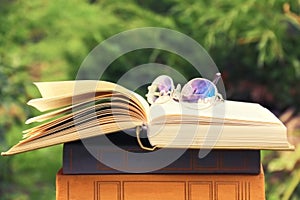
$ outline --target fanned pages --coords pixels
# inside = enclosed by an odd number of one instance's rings
[[[146,128],[148,139],[153,146],[163,148],[204,148],[227,149],[267,149],[290,150],[294,147],[288,142],[286,128],[277,117],[268,110],[258,104],[232,101],[221,101],[203,109],[194,109],[193,104],[183,104],[173,100],[167,101],[161,104],[154,104],[150,107],[145,99],[138,94],[114,83],[103,81],[90,81],[67,81],[35,83],[41,94],[42,98],[32,99],[27,103],[41,111],[40,115],[27,120],[25,124],[38,123],[34,127],[23,131],[23,140],[1,155],[11,155],[72,141],[111,133],[143,126]]]

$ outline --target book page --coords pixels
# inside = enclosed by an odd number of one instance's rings
[[[148,118],[149,106],[146,100],[136,93],[116,84],[103,81],[61,81],[57,82],[51,82],[35,83],[43,97],[31,100],[27,103],[41,111],[50,111],[41,115],[27,120],[27,123],[40,122],[44,123],[24,131],[23,139],[16,145],[3,155],[13,154],[53,145],[80,139],[128,129],[135,128],[148,122]],[[78,136],[79,130],[85,134]]]
[[[58,133],[62,131],[66,132],[74,129],[78,131],[93,126],[98,126],[102,128],[104,125],[111,124],[118,125],[120,130],[127,129],[127,127],[122,127],[122,123],[127,122],[127,124],[131,124],[136,125],[136,123],[142,124],[143,122],[133,115],[129,116],[130,115],[122,115],[122,110],[117,111],[117,110],[113,112],[120,112],[113,115],[112,115],[110,111],[105,111],[97,113],[97,117],[93,114],[87,115],[86,117],[82,117],[82,119],[77,119],[79,120],[75,123],[74,121],[67,121],[62,124],[56,126],[44,127],[34,130],[31,132],[26,133],[26,138],[20,143],[27,143],[38,138],[44,137],[50,135],[54,135],[54,137]]]
[[[138,109],[132,102],[124,101],[124,98],[115,96],[113,103],[111,100],[111,94],[107,94],[109,95],[103,95],[95,97],[95,99],[88,101],[65,107],[57,109],[53,111],[48,112],[38,116],[27,119],[25,123],[28,124],[35,122],[42,122],[46,120],[48,120],[52,118],[56,118],[59,116],[71,114],[75,114],[78,110],[88,109],[86,108],[92,109],[96,109],[99,105],[99,100],[104,102],[100,104],[103,104],[106,100],[106,104],[110,104],[107,106],[111,106],[113,104],[123,102],[123,105],[124,109],[133,110],[135,110],[136,113],[140,114],[142,120],[144,121],[146,120],[139,110]]]
[[[103,91],[111,91],[115,89],[116,88],[116,84],[109,82],[105,81],[83,80],[78,80],[76,81],[64,81],[42,82],[35,82],[34,84],[36,85],[42,96],[42,98],[49,98],[66,96],[70,96],[74,94],[78,94],[92,92],[101,91],[101,87]]]
[[[23,131],[24,135],[23,136],[24,138],[31,134],[29,133],[39,132],[44,129],[49,129],[52,127],[64,125],[67,123],[72,122],[73,124],[73,119],[75,118],[77,123],[82,121],[83,120],[87,120],[89,116],[93,116],[99,118],[102,116],[110,114],[110,115],[117,116],[121,115],[126,117],[127,116],[129,121],[131,116],[133,116],[137,119],[141,121],[143,121],[143,116],[140,116],[140,114],[138,110],[133,107],[129,107],[133,109],[134,110],[128,110],[128,108],[122,102],[118,102],[110,103],[106,103],[98,104],[94,106],[90,107],[82,108],[75,112],[70,112],[70,113],[60,117],[34,127]]]
[[[272,113],[268,110],[260,105],[255,103],[251,103],[232,101],[217,102],[216,104],[208,107],[204,109],[197,109],[197,106],[193,109],[192,105],[186,105],[187,103],[182,104],[172,100],[162,104],[155,104],[150,107],[150,124],[162,122],[172,118],[179,120],[183,120],[187,119],[192,120],[194,117],[194,121],[202,120],[206,122],[217,122],[217,121],[226,123],[226,122],[230,123],[235,122],[236,124],[240,123],[257,124],[277,124],[282,125],[281,121]],[[184,124],[184,121],[180,122]]]
[[[165,103],[152,105],[150,108],[150,123],[148,127],[147,135],[151,144],[157,147],[182,148],[209,148],[232,149],[275,149],[292,150],[293,146],[287,141],[287,132],[286,128],[280,120],[272,113],[267,109],[256,103],[251,103],[231,101],[221,101],[204,109],[193,108],[192,104],[186,105],[171,100]]]
[[[55,134],[52,134],[45,137],[38,138],[34,140],[26,142],[27,141],[21,141],[6,152],[2,152],[1,155],[4,156],[16,154],[29,151],[46,147],[54,145],[60,144],[85,138],[89,138],[94,136],[98,136],[123,130],[131,129],[142,124],[138,121],[124,122],[120,122],[117,124],[113,123],[105,124],[99,127],[97,121],[94,121],[89,123],[92,125],[80,129],[80,135],[78,132],[78,128],[74,127],[70,129],[63,130]]]
[[[28,104],[43,112],[48,110],[60,108],[64,106],[68,106],[74,103],[81,103],[93,99],[98,95],[102,95],[105,96],[109,94],[113,94],[112,96],[121,94],[136,103],[141,109],[142,115],[144,115],[146,120],[148,119],[147,114],[149,111],[149,106],[146,100],[138,94],[114,83],[103,81],[85,80],[80,81],[69,81],[47,82],[39,82],[35,83],[39,90],[43,98],[34,99],[29,101]]]
[[[150,142],[153,146],[169,148],[194,148],[199,149],[203,148],[224,149],[265,149],[274,150],[278,149],[285,150],[293,150],[294,147],[287,141],[286,128],[283,126],[233,126],[227,125],[223,126],[219,125],[200,125],[202,126],[188,124],[178,125],[168,125],[153,125],[148,128],[148,137]]]

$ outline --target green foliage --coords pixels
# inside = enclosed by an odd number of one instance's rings
[[[266,195],[270,200],[275,199],[273,200],[280,199],[284,200],[295,199],[299,199],[300,197],[299,191],[300,177],[300,169],[299,165],[300,155],[300,146],[296,146],[295,152],[264,152],[264,156],[263,163],[265,167],[266,179],[270,181],[266,185]]]
[[[172,10],[176,23],[180,30],[196,39],[207,49],[212,57],[223,73],[227,76],[225,81],[227,88],[227,94],[232,94],[231,98],[235,98],[242,99],[245,93],[250,93],[252,92],[243,87],[244,93],[238,96],[233,93],[240,90],[235,86],[241,83],[241,80],[248,80],[253,83],[249,89],[253,90],[256,83],[266,86],[268,90],[275,90],[269,99],[265,99],[262,103],[275,106],[281,109],[291,104],[298,105],[300,93],[298,89],[300,84],[299,61],[300,50],[299,48],[300,23],[291,22],[295,20],[283,12],[283,4],[289,1],[272,1],[274,0],[260,1],[249,0],[245,1],[224,1],[220,0],[210,1],[178,1],[178,3]],[[299,14],[299,2],[294,1],[290,1],[293,11]]]
[[[0,4],[0,93],[1,100],[0,111],[0,151],[6,150],[21,139],[21,131],[29,127],[24,125],[25,119],[40,113],[26,105],[26,101],[39,95],[31,83],[35,81],[48,81],[74,79],[80,65],[91,50],[102,41],[115,34],[129,29],[153,26],[175,29],[190,36],[205,47],[222,72],[228,98],[239,100],[256,101],[277,112],[291,106],[299,106],[300,96],[300,47],[299,1],[269,0],[263,1],[247,0],[243,1],[235,0],[230,1],[216,0],[211,1],[181,0],[145,1],[140,0],[112,1],[37,1],[14,1],[2,0]],[[0,158],[0,200],[16,199],[55,199],[55,175],[61,165],[61,145],[7,158]],[[266,187],[268,199],[299,199],[299,165],[300,155],[298,146],[295,152],[282,153],[272,152],[263,152],[267,183]],[[138,65],[151,62],[156,62],[172,66],[188,78],[198,76],[190,63],[176,55],[162,50],[148,49],[131,52],[114,61],[104,75],[103,79],[115,81],[125,72]],[[291,10],[284,10],[284,3],[289,3]],[[117,47],[111,47],[113,52],[118,52]]]

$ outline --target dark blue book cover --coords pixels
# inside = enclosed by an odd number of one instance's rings
[[[123,132],[119,132],[87,139],[80,141],[76,141],[64,144],[63,155],[63,174],[114,174],[133,173],[176,174],[260,174],[260,150],[227,150],[217,149],[209,151],[203,158],[199,158],[199,149],[189,149],[185,150],[179,149],[168,149],[160,152],[160,149],[154,152],[144,150],[140,148],[134,136]],[[147,145],[147,138],[142,138],[143,142]]]

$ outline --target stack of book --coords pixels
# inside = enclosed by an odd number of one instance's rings
[[[292,150],[293,146],[287,140],[286,127],[269,111],[258,104],[232,101],[220,101],[199,110],[170,99],[161,104],[149,105],[146,100],[136,93],[116,84],[103,81],[64,81],[36,83],[43,98],[30,100],[28,104],[45,113],[27,120],[26,123],[40,122],[40,124],[24,131],[23,140],[1,155],[11,155],[58,144],[64,143],[63,158],[63,166],[57,175],[57,199],[107,199],[111,200],[152,199],[178,199],[182,200],[211,199],[225,200],[223,199],[258,200],[265,199],[264,190],[264,175],[260,160],[260,150],[264,149],[275,150]]]
[[[160,153],[159,150],[152,152],[142,151],[137,142],[135,145],[135,138],[127,135],[123,131],[109,135],[109,140],[113,141],[117,141],[118,147],[104,148],[103,145],[99,146],[102,136],[94,138],[89,141],[77,141],[64,144],[63,157],[63,168],[58,172],[56,185],[57,191],[57,200],[76,199],[80,199],[123,200],[128,200],[139,199],[148,200],[153,199],[164,200],[168,199],[189,200],[210,200],[214,199],[223,200],[232,200],[236,199],[245,200],[261,200],[265,199],[264,183],[264,176],[260,161],[260,150],[211,150],[204,158],[199,158],[199,150],[195,149],[188,149],[180,156],[168,165],[154,170],[147,167],[147,163],[143,158],[148,159],[146,154]],[[161,164],[161,159],[152,155],[151,163]],[[165,156],[178,153],[176,149],[170,149],[169,152],[162,152]],[[122,144],[120,140],[127,143]],[[134,157],[139,159],[130,159]]]

